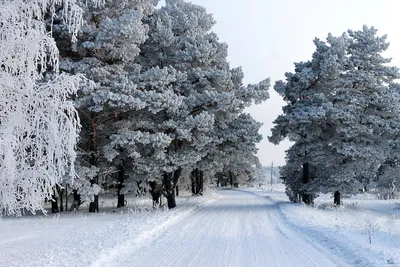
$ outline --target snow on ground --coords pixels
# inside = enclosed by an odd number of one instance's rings
[[[160,234],[170,225],[182,220],[197,208],[217,199],[219,195],[211,193],[201,197],[177,197],[177,208],[169,211],[162,209],[153,212],[150,199],[142,200],[124,209],[114,209],[118,211],[113,213],[111,208],[102,209],[108,211],[95,214],[91,214],[85,211],[62,213],[55,215],[50,213],[46,216],[29,216],[18,218],[0,218],[0,267],[11,266],[88,266],[93,262],[105,256],[114,255],[119,247],[124,246],[138,244],[143,240]]]
[[[399,206],[400,200],[378,200],[374,195],[368,194],[361,194],[348,199],[343,199],[343,205],[338,208],[332,206],[333,200],[332,196],[328,195],[323,195],[315,200],[315,207],[310,207],[303,204],[294,204],[287,201],[287,197],[283,194],[284,188],[281,186],[262,190],[253,190],[254,193],[276,203],[280,214],[286,223],[309,237],[314,242],[318,243],[327,248],[333,253],[347,259],[351,266],[400,266],[400,211]],[[371,236],[371,245],[369,239]]]
[[[274,203],[264,198],[256,196],[250,192],[237,190],[222,190],[220,199],[199,209],[190,216],[170,227],[156,238],[143,243],[141,247],[136,249],[127,248],[116,258],[110,257],[108,261],[97,263],[93,266],[220,266],[327,266],[347,265],[337,257],[326,250],[314,244],[293,229],[282,223]]]
[[[20,218],[1,218],[0,223],[0,266],[191,266],[341,266],[400,266],[400,210],[396,208],[397,202],[392,200],[377,200],[370,195],[361,195],[345,200],[343,207],[334,208],[330,205],[333,201],[329,195],[320,196],[313,207],[288,202],[282,185],[260,189],[219,190],[217,194],[200,197],[178,197],[178,209],[168,210],[134,212],[150,203],[134,206],[134,204],[122,211],[91,214],[80,212],[43,216],[28,216]]]

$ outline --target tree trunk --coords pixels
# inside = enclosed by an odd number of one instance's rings
[[[123,194],[119,194],[117,197],[117,208],[126,206],[125,199],[125,195]]]
[[[305,184],[309,183],[309,165],[308,163],[304,163],[303,166],[303,175],[302,180],[303,184]],[[302,195],[302,200],[305,204],[309,205],[312,204],[312,198],[310,194],[303,192]]]
[[[221,174],[220,172],[216,174],[217,180],[217,187],[220,187],[221,185],[221,184],[223,177],[222,172]]]
[[[163,180],[164,186],[166,193],[165,197],[167,198],[167,205],[169,209],[176,207],[176,203],[175,196],[174,187],[172,179],[173,173],[164,173],[163,176]]]
[[[199,180],[198,186],[199,190],[199,194],[202,195],[203,195],[204,185],[204,172],[202,171],[200,171]]]
[[[176,196],[179,196],[179,187],[180,186],[176,185]]]
[[[336,192],[335,190],[334,197],[334,205],[339,206],[341,205],[340,194],[341,193],[337,190]]]
[[[60,212],[63,212],[64,210],[63,202],[63,198],[65,190],[66,189],[61,189],[60,187],[59,194],[60,207],[59,208]]]
[[[68,211],[68,184],[66,184],[65,189],[65,211]]]
[[[191,173],[191,177],[192,191],[192,195],[196,195],[197,193],[196,194],[197,190],[196,177],[196,172],[194,169]]]
[[[80,194],[79,194],[77,189],[74,189],[73,192],[73,198],[74,202],[77,202],[78,206],[82,204],[81,199],[81,198]]]
[[[89,207],[89,212],[93,213],[95,212],[99,212],[99,195],[94,195],[94,201],[92,202],[90,202]]]
[[[97,148],[97,134],[96,121],[92,116],[90,117],[89,117],[91,125],[91,136],[89,145],[90,151],[90,156],[89,161],[92,166],[96,166],[96,168],[98,164],[98,160],[96,156]],[[89,212],[99,212],[99,195],[94,195],[94,201],[89,203]],[[99,183],[98,178],[98,176],[97,176],[90,180],[92,186]]]
[[[203,191],[203,171],[201,171],[196,168],[196,169],[192,171],[192,194],[195,195],[202,195]]]
[[[71,205],[70,211],[78,210],[80,205],[82,204],[81,198],[80,194],[79,194],[77,189],[73,189],[73,201]]]
[[[125,195],[121,193],[122,188],[124,187],[123,182],[124,184],[124,179],[125,171],[122,164],[121,164],[118,172],[117,187],[117,193],[118,199],[117,204],[117,208],[126,206],[125,203]]]
[[[161,205],[160,199],[162,194],[160,189],[159,188],[159,187],[155,181],[150,181],[149,183],[150,189],[149,191],[152,197],[153,204],[153,208],[156,208]]]
[[[229,172],[230,184],[232,188],[233,186],[233,182],[234,184],[233,180],[234,181],[232,172],[230,170]]]
[[[175,208],[176,207],[176,203],[175,192],[174,188],[172,186],[171,191],[168,195],[167,193],[167,205],[169,209]]]
[[[165,189],[167,201],[167,205],[169,209],[176,207],[175,191],[175,187],[179,179],[182,169],[180,166],[179,168],[172,173],[164,173],[163,176],[164,187]]]
[[[52,196],[51,205],[51,209],[52,213],[58,213],[59,211],[59,209],[57,197],[56,189],[53,190],[54,194]]]

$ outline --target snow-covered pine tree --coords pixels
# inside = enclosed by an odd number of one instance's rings
[[[258,150],[256,146],[262,139],[262,137],[259,133],[259,128],[261,127],[261,123],[255,121],[249,114],[241,113],[233,120],[225,124],[225,128],[219,130],[218,134],[219,140],[223,140],[216,145],[214,149],[210,151],[206,158],[210,162],[215,166],[215,172],[221,172],[216,176],[217,180],[221,175],[229,178],[231,184],[238,182],[249,182],[252,172],[253,174],[260,165],[260,164],[256,154]],[[237,180],[238,177],[242,177],[244,179]],[[221,168],[216,168],[218,163]]]
[[[51,21],[55,11],[55,4],[61,4],[67,7],[64,11],[65,18],[64,22],[73,39],[81,25],[81,19],[82,11],[75,0],[65,0],[61,1],[51,0],[28,1],[22,0],[6,0],[0,2],[0,113],[0,213],[13,214],[20,214],[22,208],[34,212],[42,208],[45,199],[51,199],[54,187],[62,181],[64,175],[74,176],[75,172],[73,163],[76,156],[74,149],[76,143],[79,124],[75,110],[69,99],[69,95],[75,93],[80,80],[80,76],[71,76],[58,73],[58,51],[53,39],[47,30],[45,20]],[[99,0],[94,3],[99,4]]]
[[[138,60],[143,69],[155,66],[173,68],[183,76],[173,88],[176,95],[182,97],[182,106],[174,113],[167,112],[159,113],[164,123],[157,125],[156,131],[168,134],[172,140],[166,151],[165,157],[159,166],[163,166],[161,178],[169,208],[175,206],[173,191],[182,171],[187,172],[194,171],[201,174],[205,169],[205,165],[197,164],[222,140],[213,132],[218,120],[224,120],[228,122],[236,118],[243,109],[257,97],[260,101],[265,100],[268,96],[267,90],[269,85],[268,80],[264,81],[257,85],[242,86],[243,75],[240,69],[231,70],[226,60],[227,54],[227,48],[225,44],[219,42],[217,36],[210,31],[214,23],[212,16],[206,13],[205,8],[180,0],[166,1],[166,5],[155,12],[148,20],[150,27],[149,38],[142,47]]]
[[[392,152],[392,147],[396,133],[399,129],[398,92],[388,85],[398,76],[398,69],[384,65],[390,61],[380,55],[389,46],[385,41],[386,37],[376,37],[376,29],[364,27],[362,31],[344,33],[338,37],[328,36],[327,43],[315,40],[317,48],[312,60],[308,62],[295,64],[296,68],[295,73],[286,73],[286,83],[280,81],[276,83],[275,88],[288,104],[283,109],[284,113],[275,120],[276,125],[272,130],[271,142],[278,143],[286,137],[295,143],[287,153],[288,166],[282,169],[290,200],[296,200],[299,193],[305,202],[310,202],[309,195],[318,192],[335,192],[335,203],[340,205],[340,192],[348,194],[354,193],[363,186],[361,180],[368,180],[375,176],[377,169]]]
[[[287,166],[283,167],[281,175],[284,179],[287,194],[292,201],[300,200],[306,203],[312,203],[315,192],[310,191],[309,184],[313,178],[309,169],[316,169],[321,163],[323,167],[329,153],[325,153],[329,148],[328,140],[333,131],[332,127],[327,118],[330,109],[332,105],[329,98],[333,91],[332,84],[339,75],[347,46],[346,41],[343,37],[335,38],[329,35],[326,43],[315,38],[316,50],[313,54],[311,61],[295,63],[295,73],[285,73],[286,82],[280,81],[276,82],[274,88],[283,98],[287,104],[283,108],[283,114],[278,116],[274,122],[275,126],[272,130],[272,135],[268,140],[276,145],[286,138],[295,143],[288,151],[286,156]]]
[[[261,125],[254,121],[248,114],[244,114],[244,109],[254,103],[258,104],[268,99],[269,79],[266,79],[255,85],[250,84],[245,87],[242,82],[244,75],[240,67],[230,70],[229,83],[225,85],[224,89],[233,93],[234,97],[232,97],[230,103],[213,111],[215,118],[214,130],[210,133],[214,141],[209,145],[204,148],[206,155],[196,166],[202,170],[212,171],[207,176],[218,181],[221,176],[229,176],[229,166],[234,167],[233,173],[253,173],[258,160],[255,154],[257,150],[254,145],[261,140],[261,136],[257,133]],[[234,166],[233,161],[234,161],[243,167]],[[232,143],[238,149],[237,151],[232,147]],[[254,143],[247,142],[252,139]],[[248,132],[243,136],[243,131]],[[242,157],[239,155],[248,155]],[[245,143],[249,145],[242,145]]]
[[[142,79],[149,81],[150,72],[140,74],[141,67],[134,62],[140,51],[139,46],[146,40],[148,28],[142,21],[144,16],[151,14],[155,3],[151,0],[146,1],[126,0],[124,1],[107,1],[102,8],[91,6],[84,6],[84,23],[75,43],[71,43],[65,26],[61,23],[53,25],[53,32],[60,50],[62,58],[60,66],[62,71],[70,73],[81,73],[94,82],[94,86],[81,88],[76,97],[76,103],[82,125],[81,139],[79,145],[78,171],[81,175],[80,183],[75,186],[81,194],[90,199],[89,212],[99,211],[98,197],[102,184],[110,180],[118,189],[118,206],[125,206],[124,195],[122,190],[125,177],[129,176],[125,167],[132,166],[131,162],[136,154],[134,146],[114,150],[114,144],[121,134],[137,122],[133,113],[144,108],[149,104],[155,106],[169,104],[164,100],[153,103],[154,99],[164,99],[161,95],[169,92],[143,94],[139,84]],[[168,71],[159,70],[152,70],[152,75],[156,75],[152,82],[168,83],[170,79]],[[126,143],[131,143],[133,139],[148,139],[148,136],[126,138]],[[149,86],[148,82],[143,86]]]
[[[351,194],[355,193],[371,180],[375,178],[378,168],[389,158],[394,158],[394,147],[400,128],[399,92],[397,87],[389,86],[392,82],[400,77],[399,68],[386,65],[392,61],[381,54],[389,47],[386,35],[378,37],[376,29],[365,26],[359,31],[348,30],[347,34],[348,44],[345,64],[338,78],[333,85],[335,93],[332,98],[332,111],[329,117],[335,128],[335,134],[330,140],[331,147],[335,154],[336,163],[330,167],[334,170],[329,178],[321,182],[326,190],[334,191],[336,196],[340,198],[340,192]]]
[[[372,181],[370,186],[373,185],[373,188],[377,190],[381,198],[386,199],[392,199],[396,198],[400,191],[400,178],[399,174],[400,168],[400,164],[398,158],[394,158],[392,159],[388,159],[382,164],[378,170],[378,174],[377,175],[376,180]]]

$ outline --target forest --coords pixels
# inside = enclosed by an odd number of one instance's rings
[[[64,210],[63,196],[72,194],[74,199],[72,204],[77,207],[83,202],[89,202],[89,212],[99,212],[99,195],[114,190],[118,199],[117,207],[126,206],[125,194],[139,195],[149,193],[157,206],[162,195],[167,199],[168,209],[176,206],[175,198],[180,186],[191,190],[194,195],[202,194],[205,187],[212,183],[217,184],[252,179],[261,168],[256,153],[256,144],[262,138],[258,131],[261,124],[242,111],[253,103],[260,103],[268,98],[269,79],[245,86],[241,83],[244,75],[240,68],[230,68],[227,58],[227,45],[219,41],[217,35],[210,31],[215,22],[203,7],[182,1],[168,1],[164,6],[157,8],[157,1],[109,1],[101,2],[43,0],[38,2],[4,1],[1,7],[1,88],[0,105],[1,111],[0,208],[5,214],[20,215],[22,209],[31,212],[42,210],[45,201],[52,201],[52,212]]]
[[[239,184],[257,184],[263,169],[257,156],[257,144],[263,139],[259,131],[261,124],[244,111],[247,107],[267,101],[271,81],[267,78],[255,84],[243,85],[244,74],[240,67],[232,69],[227,59],[228,47],[211,31],[216,22],[204,7],[181,0],[168,0],[161,7],[157,0],[84,1],[79,0],[0,1],[0,214],[20,216],[26,212],[44,211],[44,203],[51,202],[51,212],[66,211],[89,202],[89,212],[100,212],[99,199],[104,192],[115,192],[118,207],[126,206],[126,195],[151,197],[154,207],[161,206],[160,198],[165,196],[169,210],[177,205],[175,199],[180,189],[190,190],[193,195],[200,195],[209,187]],[[315,50],[310,60],[294,64],[294,72],[285,73],[286,80],[275,82],[274,88],[286,102],[282,114],[276,118],[269,141],[276,144],[287,138],[293,143],[286,153],[286,165],[279,170],[290,201],[311,204],[319,193],[333,193],[335,205],[340,205],[341,197],[368,190],[377,190],[386,198],[395,198],[400,180],[397,175],[400,165],[398,157],[400,118],[400,86],[396,82],[400,75],[397,67],[389,66],[390,60],[381,54],[390,46],[385,35],[379,36],[376,28],[365,26],[359,31],[350,30],[336,37],[329,34],[326,40],[314,39]],[[73,196],[70,206],[63,201]]]

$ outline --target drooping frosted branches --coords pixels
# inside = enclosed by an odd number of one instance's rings
[[[73,162],[75,158],[74,146],[76,142],[79,125],[79,121],[74,108],[68,99],[71,94],[75,93],[81,80],[81,76],[58,75],[58,51],[54,41],[46,28],[45,19],[52,19],[56,5],[63,5],[68,7],[65,12],[65,22],[69,27],[73,37],[81,25],[81,10],[74,0],[57,1],[47,0],[32,1],[14,0],[15,1],[0,1],[0,183],[0,213],[11,214],[20,214],[22,208],[33,212],[41,208],[45,198],[50,199],[53,187],[66,175],[74,176]]]

